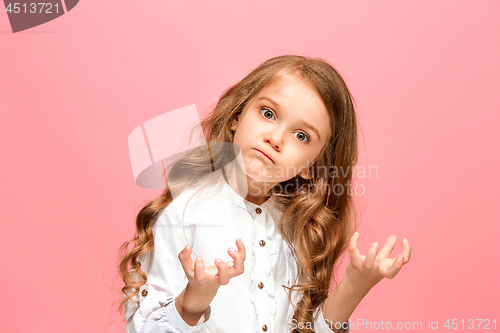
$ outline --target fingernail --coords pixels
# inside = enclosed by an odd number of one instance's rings
[[[229,248],[230,253],[231,252],[232,252],[236,251],[232,248]]]
[[[397,260],[400,262],[404,261],[403,260],[403,257],[399,256]]]
[[[408,242],[409,241],[405,238],[404,237],[404,242]]]
[[[215,263],[220,263],[221,261],[221,259],[217,259],[216,258]]]
[[[200,257],[198,257],[197,256],[196,261],[200,261],[203,259]]]
[[[354,234],[355,234],[356,236],[360,234],[356,231]]]
[[[373,245],[374,247],[378,247],[378,242],[374,242]]]

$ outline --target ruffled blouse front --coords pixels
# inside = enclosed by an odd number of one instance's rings
[[[153,228],[155,246],[153,251],[141,260],[143,269],[148,277],[147,283],[142,286],[138,296],[126,303],[127,333],[153,332],[256,333],[265,332],[288,333],[299,324],[292,320],[294,308],[289,302],[286,290],[283,286],[292,286],[297,270],[296,264],[289,247],[281,235],[278,225],[283,210],[273,196],[259,206],[249,202],[239,195],[220,176],[220,181],[215,185],[198,192],[196,187],[186,190],[174,199],[172,203],[162,211]],[[226,251],[231,247],[237,249],[235,242],[240,237],[246,249],[245,272],[231,279],[228,284],[220,287],[210,306],[201,318],[196,326],[189,326],[176,311],[174,300],[186,286],[187,279],[178,258],[178,253],[189,243],[193,250],[192,259],[201,256],[206,266],[213,266],[215,259],[220,258],[225,262],[233,260]],[[313,325],[317,333],[331,333],[319,307]]]

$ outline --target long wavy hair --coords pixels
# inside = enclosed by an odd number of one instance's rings
[[[230,124],[265,86],[287,75],[296,75],[315,88],[329,113],[332,132],[331,139],[327,142],[311,167],[313,178],[305,179],[298,175],[273,187],[270,192],[281,203],[284,210],[278,225],[285,240],[290,247],[296,263],[298,273],[292,286],[287,288],[290,302],[294,305],[293,319],[301,323],[314,322],[314,313],[327,297],[331,283],[337,281],[337,270],[348,244],[349,238],[356,228],[356,217],[353,198],[350,192],[353,181],[353,170],[358,160],[357,123],[353,98],[340,74],[325,60],[293,55],[285,55],[269,59],[260,65],[238,83],[224,91],[215,107],[200,124],[209,147],[210,159],[202,152],[192,152],[172,166],[169,176],[175,175],[181,189],[195,183],[228,161],[226,146],[210,144],[220,142],[233,142],[234,132],[230,130]],[[149,253],[154,247],[153,228],[158,212],[168,206],[173,199],[172,192],[167,181],[166,188],[161,195],[148,202],[139,212],[136,219],[136,232],[133,238],[125,242],[121,248],[122,258],[119,264],[119,270],[125,285],[122,290],[125,296],[119,307],[122,311],[125,303],[137,295],[141,286],[147,282],[147,276],[141,268],[141,258]],[[314,329],[302,328],[300,332],[314,333]]]

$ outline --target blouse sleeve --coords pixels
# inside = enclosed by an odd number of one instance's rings
[[[210,306],[201,317],[196,326],[190,326],[182,319],[175,306],[175,298],[180,294],[187,284],[187,279],[178,258],[178,253],[184,248],[187,243],[181,224],[176,214],[172,213],[175,209],[171,203],[158,218],[153,228],[154,240],[154,249],[141,259],[141,268],[145,271],[147,278],[147,283],[140,287],[139,294],[125,304],[125,316],[127,320],[126,331],[129,333],[210,333],[207,327],[207,322],[210,317]],[[131,273],[134,279],[138,278],[137,274]]]
[[[336,328],[334,323],[327,323],[324,318],[322,311],[322,307],[320,306],[318,311],[317,312],[315,323],[316,333],[331,333],[334,331],[333,330],[329,328]],[[337,332],[340,333],[347,333],[351,332],[349,327],[348,322],[345,322],[343,327]]]

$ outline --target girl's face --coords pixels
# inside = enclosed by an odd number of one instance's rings
[[[243,111],[233,123],[231,130],[235,131],[233,143],[239,146],[244,162],[246,175],[258,181],[272,183],[277,183],[285,181],[294,177],[300,172],[304,178],[311,178],[306,175],[307,169],[313,162],[331,136],[330,117],[319,95],[315,89],[298,77],[292,75],[288,75],[261,90],[257,96],[247,103]]]

